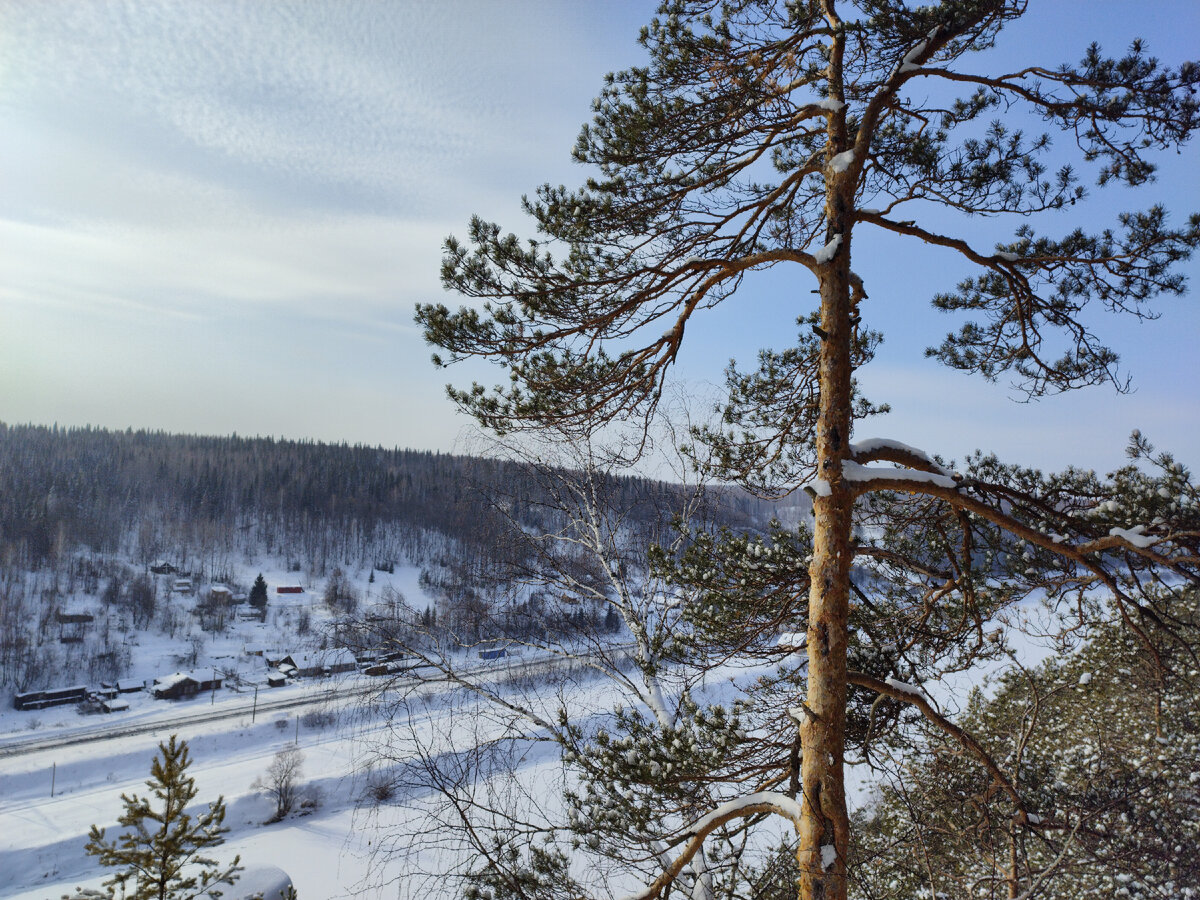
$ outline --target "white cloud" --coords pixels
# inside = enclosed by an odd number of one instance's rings
[[[586,72],[587,51],[571,40],[543,41],[563,18],[552,5],[507,4],[205,3],[144,2],[124,9],[93,1],[68,5],[29,3],[6,8],[0,54],[10,59],[8,76],[0,86],[0,120],[56,122],[80,147],[135,160],[142,167],[186,171],[192,177],[233,186],[250,197],[320,205],[375,203],[378,209],[428,212],[458,192],[464,176],[524,155],[548,154],[563,159],[569,146],[547,147],[542,139],[555,109],[528,96],[536,81],[566,72],[568,82]],[[0,150],[27,130],[9,128]],[[503,48],[505,67],[495,65]],[[588,72],[588,91],[597,83]]]

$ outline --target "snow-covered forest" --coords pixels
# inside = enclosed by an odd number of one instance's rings
[[[281,627],[297,649],[333,641],[326,626],[340,617],[376,615],[442,618],[464,642],[508,636],[529,616],[529,597],[514,581],[534,563],[517,533],[556,530],[562,517],[529,467],[511,460],[252,438],[219,438],[0,425],[0,682],[7,691],[24,691],[84,681],[114,681],[132,673],[136,659],[128,638],[135,633],[158,635],[189,668],[209,659],[206,642],[236,643],[235,636],[257,626],[278,637]],[[616,478],[612,493],[637,522],[661,523],[682,500],[681,488],[640,478]],[[725,491],[713,495],[722,523],[743,528],[765,522],[773,508],[744,494]],[[247,603],[255,577],[267,572],[271,599],[263,609]],[[593,608],[544,625],[570,630],[582,617],[604,614]],[[281,584],[304,587],[304,596],[276,593]],[[264,638],[252,635],[241,643],[262,644]]]

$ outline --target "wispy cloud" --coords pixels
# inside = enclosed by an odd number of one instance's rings
[[[0,101],[10,117],[55,124],[58,134],[90,150],[229,187],[263,202],[364,207],[386,212],[428,212],[454,193],[484,146],[493,163],[537,147],[536,108],[511,96],[526,85],[532,69],[550,68],[563,51],[541,40],[556,18],[525,4],[202,3],[144,2],[123,6],[96,2],[52,3],[15,3],[4,8],[0,54],[9,61],[0,90]],[[501,72],[495,67],[497,41],[504,41],[507,63]],[[520,52],[522,44],[539,45],[537,54]]]
[[[583,16],[558,3],[231,2],[5,0],[0,15],[0,419],[80,421],[217,431],[242,430],[441,446],[459,428],[412,320],[412,303],[437,298],[440,243],[475,211],[513,221],[521,192],[567,168],[565,154],[615,40],[628,47],[632,25],[598,33],[595,25],[617,7]],[[370,415],[397,403],[413,415]]]

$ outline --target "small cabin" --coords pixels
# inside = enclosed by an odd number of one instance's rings
[[[326,671],[330,674],[339,674],[356,671],[358,664],[354,652],[347,648],[336,648],[323,652]]]
[[[92,690],[92,696],[99,700],[108,700],[115,699],[119,693],[115,683],[105,682],[101,682],[98,689]]]
[[[151,692],[156,699],[185,699],[209,691],[213,691],[222,686],[223,680],[221,676],[211,670],[202,670],[185,673],[175,673],[155,679]]]
[[[13,706],[19,710],[36,710],[50,707],[82,702],[87,700],[89,691],[86,685],[75,685],[75,686],[19,693],[14,696]]]
[[[288,671],[299,677],[320,677],[355,671],[358,665],[353,652],[346,647],[310,653],[295,653],[284,656],[275,664],[281,671]]]

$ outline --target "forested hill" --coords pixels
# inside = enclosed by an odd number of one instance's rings
[[[422,561],[446,539],[471,555],[489,556],[501,545],[508,523],[489,502],[501,497],[508,515],[525,525],[540,526],[546,512],[537,482],[524,467],[510,461],[418,451],[264,438],[190,436],[156,432],[0,425],[0,559],[32,568],[73,549],[125,554],[144,563],[162,557],[203,570],[230,553],[278,553],[312,567],[342,559]],[[655,516],[678,505],[679,487],[633,478],[614,479],[614,488],[637,516]],[[722,493],[720,518],[735,526],[764,520],[771,511],[747,496]]]

